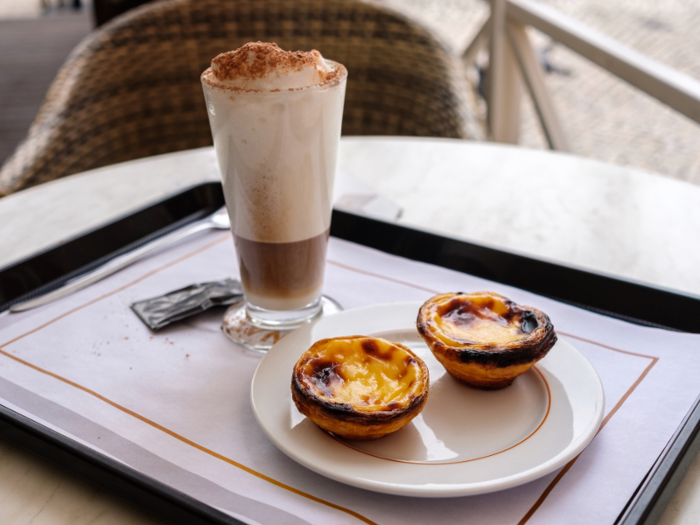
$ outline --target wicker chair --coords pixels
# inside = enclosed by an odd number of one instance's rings
[[[350,72],[342,130],[344,135],[411,135],[462,138],[481,138],[480,128],[474,116],[473,98],[456,57],[428,30],[414,21],[364,0],[168,0],[146,4],[119,17],[89,35],[73,52],[56,77],[27,136],[0,170],[0,196],[67,175],[123,161],[212,144],[199,76],[217,54],[256,40],[276,41],[284,49],[318,49],[323,55],[345,64]]]

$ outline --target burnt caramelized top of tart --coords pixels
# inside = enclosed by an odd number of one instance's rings
[[[556,332],[548,316],[540,310],[527,306],[521,306],[498,294],[491,292],[476,292],[468,294],[456,293],[439,294],[426,301],[419,310],[416,328],[433,352],[437,352],[447,358],[464,362],[478,362],[488,366],[505,367],[534,361],[541,358],[553,347],[557,340]]]
[[[471,294],[448,294],[440,300],[436,300],[427,311],[427,322],[435,327],[436,331],[435,335],[446,344],[453,346],[478,343],[506,344],[523,338],[538,327],[538,318],[532,310],[522,307],[500,295],[486,292],[479,292]]]
[[[294,369],[295,378],[305,393],[326,402],[350,406],[355,410],[362,412],[389,411],[409,406],[423,391],[428,380],[427,366],[407,348],[402,345],[381,339],[361,336],[349,336],[319,341],[303,354]]]

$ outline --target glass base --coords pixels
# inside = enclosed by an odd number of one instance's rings
[[[296,328],[322,315],[323,306],[321,296],[316,301],[303,307],[288,311],[276,310],[272,310],[256,306],[249,302],[246,303],[246,308],[247,316],[254,325],[266,330],[288,330]]]
[[[222,330],[228,338],[252,351],[263,353],[267,351],[286,334],[302,325],[310,322],[322,316],[330,315],[342,311],[342,307],[334,300],[326,296],[321,296],[320,305],[314,305],[305,309],[302,313],[301,319],[297,318],[293,321],[277,316],[275,312],[255,307],[245,301],[232,306],[225,312],[222,325]]]

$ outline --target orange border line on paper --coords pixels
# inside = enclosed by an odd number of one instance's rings
[[[372,272],[363,270],[349,266],[339,262],[327,259],[327,263],[358,273],[392,282],[414,288],[420,290],[435,294],[439,293],[439,292],[425,287],[397,279]]]
[[[76,383],[21,359],[3,350],[7,346],[46,327],[71,314],[119,292],[161,271],[208,249],[230,237],[230,233],[221,238],[146,274],[135,280],[106,294],[70,310],[47,322],[7,342],[0,347],[0,354],[24,365],[76,388],[151,426],[192,447],[272,484],[308,499],[346,513],[370,525],[377,525],[358,513],[326,501],[282,483],[198,444],[126,408],[91,390]],[[596,435],[600,432],[646,377],[660,358],[619,349],[571,334],[559,332],[563,335],[605,348],[609,350],[633,356],[651,359],[650,363],[604,419]],[[579,455],[567,463],[547,487],[535,503],[517,524],[522,525],[528,522],[555,487],[582,454]],[[329,259],[328,263],[354,272],[374,277],[431,293],[440,293],[434,290],[412,283],[346,265]]]
[[[181,262],[214,246],[229,238],[232,234],[228,233],[222,237],[181,257],[147,273],[135,280],[114,290],[72,309],[41,325],[7,342],[0,346],[0,354],[5,356],[40,373],[47,375],[88,394],[156,429],[176,439],[181,442],[269,483],[310,500],[350,515],[369,525],[377,525],[376,523],[356,512],[317,497],[276,480],[197,443],[127,408],[84,386],[33,364],[9,353],[4,348],[84,308],[122,291],[161,271]]]
[[[562,332],[557,333],[585,342],[596,345],[609,350],[629,355],[650,359],[651,361],[633,384],[629,388],[603,420],[596,436],[600,433],[613,416],[623,405],[633,392],[646,377],[659,360],[658,357],[622,350],[568,333]],[[579,458],[583,452],[582,452],[566,464],[545,489],[538,499],[518,523],[518,525],[523,525],[528,522],[559,482]]]
[[[227,463],[272,484],[308,499],[346,513],[370,525],[376,525],[374,522],[355,512],[299,490],[276,480],[201,445],[113,401],[92,390],[59,375],[34,365],[7,352],[0,348],[0,353],[36,371],[49,376],[86,393],[176,439],[198,450]]]
[[[5,347],[54,323],[84,308],[122,291],[136,284],[161,271],[177,264],[214,246],[229,238],[232,234],[228,233],[217,240],[195,250],[145,274],[133,281],[101,296],[100,296],[72,309],[45,323],[1,345],[0,348]]]

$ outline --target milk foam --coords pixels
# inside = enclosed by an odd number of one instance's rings
[[[295,89],[323,84],[334,71],[333,65],[324,59],[318,51],[302,52],[290,52],[280,49],[276,44],[257,42],[247,44],[237,50],[221,54],[214,58],[211,65],[211,71],[216,80],[225,86],[247,90],[257,90],[270,91],[278,89]]]

